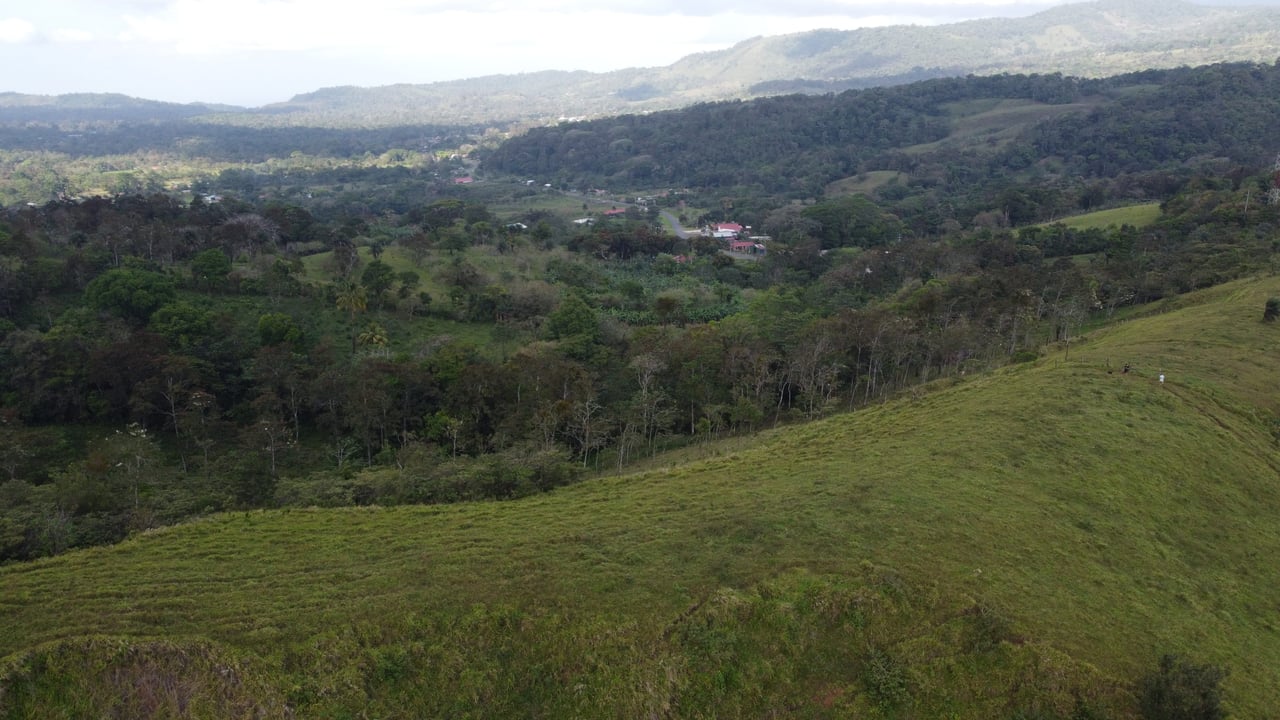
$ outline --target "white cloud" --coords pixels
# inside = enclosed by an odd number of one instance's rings
[[[58,28],[49,33],[50,38],[56,43],[72,44],[77,43],[83,43],[92,41],[94,37],[90,32],[75,28]]]
[[[510,7],[498,0],[483,8],[460,9],[456,3],[401,0],[368,0],[358,3],[322,1],[301,3],[288,0],[226,0],[214,7],[195,0],[177,0],[158,13],[126,15],[119,41],[132,45],[150,45],[158,52],[210,57],[260,52],[297,53],[299,58],[359,56],[366,61],[381,58],[389,62],[410,62],[431,65],[431,76],[420,81],[547,69],[582,69],[600,71],[631,66],[666,65],[689,53],[725,47],[750,36],[804,31],[820,27],[839,29],[920,21],[921,15],[859,16],[831,14],[805,16],[775,9],[763,14],[734,11],[696,14],[706,8],[695,5],[660,16],[650,11],[634,14],[606,8],[586,9],[608,3],[575,0],[539,0]]]
[[[27,40],[34,36],[36,28],[32,23],[26,20],[18,18],[5,18],[0,20],[0,42],[9,43],[19,43]]]
[[[326,0],[242,0],[174,0],[163,7],[138,7],[122,16],[121,42],[146,44],[178,53],[200,55],[262,51],[366,51],[384,53],[430,55],[439,47],[467,47],[479,52],[498,53],[509,42],[522,47],[536,42],[560,54],[583,42],[626,52],[633,46],[672,47],[690,38],[689,26],[717,25],[751,29],[746,35],[728,38],[729,42],[751,36],[825,27],[849,28],[938,17],[940,9],[961,6],[971,9],[1015,4],[1047,6],[1056,0],[906,0],[894,6],[881,0],[803,0],[783,6],[773,0],[653,0],[647,3],[630,0],[488,0],[361,0],[357,2]],[[601,33],[610,37],[607,43],[591,42]]]

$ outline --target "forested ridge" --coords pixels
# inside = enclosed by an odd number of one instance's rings
[[[419,125],[368,130],[312,127],[294,128],[252,128],[212,122],[119,122],[94,123],[83,126],[49,123],[0,124],[0,147],[10,151],[40,151],[65,155],[70,158],[152,152],[170,154],[189,160],[204,158],[243,164],[262,163],[273,158],[286,158],[294,153],[333,158],[353,158],[369,153],[379,155],[393,149],[429,154],[434,147],[458,147],[483,129]]]
[[[550,178],[570,186],[716,188],[725,194],[767,194],[800,199],[820,195],[827,183],[859,173],[901,171],[911,178],[880,193],[887,206],[899,215],[942,194],[959,215],[990,209],[994,192],[1016,185],[1021,195],[1045,197],[1016,209],[1015,222],[1050,219],[1063,213],[1062,198],[1079,200],[1090,183],[1127,179],[1106,189],[1109,201],[1160,196],[1162,189],[1145,187],[1155,174],[1181,171],[1221,161],[1248,165],[1266,161],[1275,151],[1268,127],[1280,111],[1280,65],[1230,64],[1205,67],[1147,71],[1105,79],[1085,79],[1055,75],[975,77],[938,80],[823,96],[789,96],[756,101],[706,104],[683,110],[537,128],[509,141],[485,158],[484,166],[502,172]],[[983,102],[1022,101],[1045,109],[1011,135],[965,129]],[[939,142],[964,132],[963,141]]]
[[[820,96],[796,95],[750,101],[702,104],[683,110],[573,123],[534,129],[507,142],[485,159],[485,168],[537,177],[549,176],[572,185],[638,187],[650,186],[748,188],[766,193],[813,197],[829,181],[864,171],[887,169],[896,161],[885,154],[889,151],[943,140],[952,130],[945,103],[988,98],[1012,98],[1054,103],[1072,102],[1093,87],[1088,81],[1058,76],[1010,76],[927,81],[893,88],[879,88]]]

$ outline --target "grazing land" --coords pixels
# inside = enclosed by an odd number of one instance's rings
[[[1260,717],[1280,703],[1280,655],[1274,589],[1280,582],[1280,490],[1273,481],[1280,462],[1273,437],[1280,335],[1260,317],[1279,280],[1241,281],[1176,299],[1041,359],[986,374],[943,380],[878,406],[709,448],[704,459],[591,481],[523,500],[446,506],[228,513],[96,548],[0,569],[2,714],[6,717],[63,717],[89,707],[134,710],[194,702],[208,714],[257,709],[269,715],[413,717],[427,715],[752,716],[771,712],[795,716],[991,717],[995,714],[1136,717],[1133,683],[1169,652],[1226,667],[1226,706],[1239,717]]]
[[[1153,224],[1160,218],[1160,203],[1145,203],[1138,205],[1134,205],[1097,211],[1063,218],[1055,222],[1076,230],[1096,229],[1101,230],[1129,225],[1135,227],[1143,227]]]

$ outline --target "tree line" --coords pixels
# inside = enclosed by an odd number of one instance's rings
[[[59,202],[7,211],[0,229],[0,502],[0,559],[23,559],[116,539],[136,530],[215,510],[293,504],[440,502],[543,492],[593,469],[617,468],[670,447],[861,406],[933,380],[1033,357],[1045,342],[1069,342],[1091,317],[1271,267],[1276,209],[1248,199],[1267,177],[1241,173],[1235,178],[1200,178],[1169,199],[1156,226],[1101,229],[975,227],[931,238],[911,237],[898,218],[866,198],[842,198],[807,206],[760,204],[761,226],[775,235],[765,258],[737,261],[706,239],[682,240],[657,231],[643,214],[582,227],[530,210],[519,225],[504,224],[484,204],[462,198],[435,200],[398,216],[322,219],[297,206],[178,199],[161,194]]]

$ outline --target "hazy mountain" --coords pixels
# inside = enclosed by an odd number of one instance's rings
[[[396,121],[471,122],[549,119],[669,109],[699,102],[798,92],[825,92],[957,75],[1038,72],[1098,77],[1149,68],[1162,68],[1230,61],[1273,61],[1280,53],[1280,9],[1253,6],[1213,7],[1175,0],[1102,0],[1061,6],[1025,18],[977,20],[938,26],[898,26],[845,31],[827,30],[749,39],[725,50],[691,55],[667,67],[627,69],[608,73],[552,72],[494,76],[440,83],[363,88],[328,88],[259,111],[279,116],[343,118],[375,122],[385,113]]]
[[[904,76],[1015,72],[1057,72],[1085,76],[1100,76],[1146,68],[1204,64],[1228,60],[1271,60],[1277,55],[1275,40],[1280,34],[1280,11],[1268,8],[1212,8],[1174,0],[1106,0],[1061,6],[1021,19],[984,19],[934,27],[900,26],[843,31],[824,30],[748,40],[726,51],[690,56],[663,70],[664,81],[677,91],[739,88],[752,93],[786,84],[892,81]]]
[[[242,112],[247,109],[233,106],[200,103],[182,104],[140,99],[114,93],[80,93],[51,96],[2,92],[0,96],[0,122],[60,122],[130,120],[173,120],[217,113]]]
[[[215,114],[225,121],[262,125],[380,126],[413,124],[540,123],[555,119],[654,111],[704,102],[801,92],[830,92],[954,75],[1040,72],[1099,77],[1144,69],[1202,65],[1227,61],[1273,61],[1280,53],[1280,9],[1257,6],[1208,6],[1177,0],[1102,0],[1056,7],[1028,17],[987,19],[935,26],[896,26],[845,31],[825,30],[749,39],[723,51],[692,54],[667,67],[625,69],[606,73],[547,71],[424,84],[326,88],[254,110],[198,104],[184,105],[138,100],[117,95],[73,95],[54,97],[0,94],[0,120],[170,119]]]

